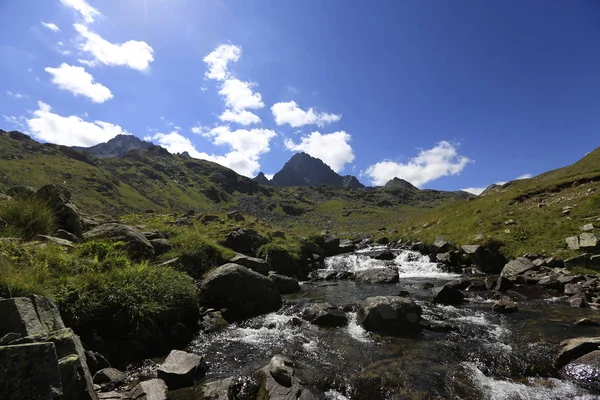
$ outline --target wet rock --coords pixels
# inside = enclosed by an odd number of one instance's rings
[[[445,286],[458,290],[464,290],[468,288],[471,284],[471,280],[468,278],[463,278],[465,277],[446,283]]]
[[[419,329],[419,323],[422,309],[410,299],[396,296],[378,296],[368,298],[363,301],[357,313],[357,321],[368,331],[388,333],[402,336],[412,334]]]
[[[83,223],[81,215],[75,204],[71,200],[71,194],[64,186],[56,184],[50,184],[44,186],[37,191],[35,196],[40,199],[47,202],[52,209],[59,228],[71,233],[81,239],[83,232]]]
[[[323,255],[325,254],[324,250],[317,244],[306,239],[302,239],[301,242],[301,253],[306,254],[308,254],[313,255],[311,254]]]
[[[229,260],[229,263],[232,263],[240,265],[266,276],[268,276],[271,268],[269,263],[261,258],[257,258],[244,255],[245,254],[238,254]]]
[[[395,257],[394,253],[390,250],[385,249],[387,250],[379,250],[360,253],[362,254],[369,257],[377,260],[386,261],[390,261],[395,259]]]
[[[564,264],[567,268],[580,267],[588,267],[590,263],[590,258],[589,254],[582,254],[577,256],[564,260]]]
[[[298,366],[288,358],[280,355],[274,356],[269,364],[258,371],[260,386],[257,399],[262,400],[316,400],[321,399],[324,397],[312,388],[305,385],[297,377],[298,374],[296,370]]]
[[[427,282],[425,283],[421,286],[421,289],[426,290],[427,290],[431,289],[435,287],[435,284]]]
[[[278,310],[282,304],[281,296],[274,282],[269,278],[236,264],[229,263],[218,268],[209,273],[199,285],[200,295],[205,306],[217,309],[228,309],[224,314],[225,319],[229,321],[241,320],[266,313]]]
[[[255,255],[260,246],[265,244],[269,241],[253,229],[248,229],[240,228],[234,230],[228,234],[222,243],[225,246],[237,252],[249,255]]]
[[[168,251],[172,250],[173,246],[167,239],[162,238],[158,238],[154,239],[148,240],[154,249],[155,253],[157,257],[164,254],[170,252]]]
[[[168,388],[165,382],[161,379],[152,379],[140,383],[131,391],[130,395],[132,400],[167,400],[167,394]]]
[[[172,350],[164,362],[157,370],[157,376],[165,382],[169,390],[173,390],[189,386],[193,386],[195,381],[200,379],[206,374],[206,366],[201,356],[194,354],[178,350]]]
[[[569,299],[569,304],[570,302],[571,307],[584,308],[589,308],[589,305],[584,295],[580,294],[577,294]]]
[[[460,248],[468,257],[472,265],[482,272],[490,274],[498,274],[506,264],[506,258],[499,252],[490,248],[478,245],[465,245]]]
[[[183,323],[179,322],[175,322],[169,327],[168,332],[168,337],[171,343],[178,347],[184,346],[190,343],[193,339],[194,335]]]
[[[339,238],[325,231],[322,232],[320,237],[317,238],[316,243],[318,245],[323,249],[325,256],[331,256],[339,254],[340,240]]]
[[[131,226],[115,223],[109,223],[100,225],[86,232],[83,236],[85,241],[96,240],[104,240],[109,239],[115,241],[122,241],[126,243],[126,249],[130,256],[136,259],[151,259],[155,253],[153,246],[139,230]]]
[[[443,286],[432,289],[433,295],[432,302],[438,304],[453,305],[457,305],[462,303],[464,299],[464,295],[458,290],[448,286]]]
[[[503,292],[509,290],[513,287],[513,281],[505,277],[501,276],[499,276],[496,281],[495,285],[493,286],[493,290]]]
[[[568,379],[589,390],[596,392],[600,390],[600,350],[596,350],[588,353],[578,358],[564,366],[560,371],[560,374],[563,379]]]
[[[581,287],[577,284],[572,284],[568,283],[570,284],[565,284],[564,290],[564,294],[568,295],[572,295],[579,294],[583,292]]]
[[[534,264],[528,258],[520,257],[507,263],[502,270],[501,276],[506,277],[513,277],[524,273],[535,268]]]
[[[351,240],[341,240],[338,249],[338,254],[350,253],[356,250],[356,246],[354,244]]]
[[[272,279],[281,295],[288,294],[292,294],[301,291],[301,288],[298,281],[293,278],[281,275],[275,274],[271,274],[268,278]]]
[[[317,326],[326,327],[339,327],[347,325],[348,321],[345,312],[332,305],[329,303],[313,303],[306,306],[302,311],[301,316],[306,320]]]
[[[85,353],[87,364],[91,375],[93,375],[100,370],[106,368],[110,367],[110,363],[99,353],[88,350],[86,350]]]
[[[21,345],[7,346],[0,346],[0,393],[3,399],[10,400],[33,399],[45,400],[62,399],[62,388],[61,377],[54,343],[30,343]]]
[[[228,326],[228,322],[223,318],[220,311],[207,311],[201,318],[198,322],[199,327],[202,331],[207,333],[220,331],[224,329]]]
[[[374,268],[358,271],[355,274],[355,279],[356,283],[379,284],[391,284],[399,282],[399,275],[397,269],[385,268]]]
[[[288,387],[292,386],[292,379],[294,371],[292,367],[293,363],[288,359],[280,355],[275,355],[271,360],[268,366],[269,372],[274,379],[281,385]]]
[[[580,326],[600,326],[600,322],[591,320],[587,318],[582,318],[575,323],[575,325]]]
[[[123,383],[127,378],[126,374],[112,367],[108,367],[100,370],[93,377],[93,383],[101,386],[103,391],[108,391],[113,389]]]
[[[537,284],[538,286],[542,286],[559,292],[563,292],[564,288],[565,285],[555,277],[553,276],[549,276],[540,279]]]
[[[586,354],[600,349],[600,337],[581,337],[579,338],[569,339],[560,343],[560,347],[553,365],[557,368],[560,368],[574,360]]]
[[[493,312],[504,313],[513,313],[518,311],[518,307],[515,302],[509,299],[503,299],[496,301],[492,307]]]

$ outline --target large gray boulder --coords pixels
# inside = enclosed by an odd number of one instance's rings
[[[130,396],[132,400],[167,400],[168,387],[162,379],[152,379],[140,383],[130,392]]]
[[[355,279],[356,283],[379,284],[391,284],[399,282],[399,274],[397,269],[387,268],[371,268],[373,269],[360,270],[355,273]]]
[[[38,198],[48,203],[52,209],[58,225],[58,227],[81,238],[83,233],[83,221],[80,213],[76,206],[71,200],[71,194],[64,186],[56,184],[50,184],[44,186],[37,191],[35,195]]]
[[[230,263],[219,267],[208,274],[199,285],[200,294],[203,303],[206,307],[218,309],[227,309],[223,316],[230,321],[241,320],[274,311],[278,310],[282,304],[281,296],[273,280],[239,265]]]
[[[440,235],[438,235],[435,240],[433,244],[431,246],[432,253],[436,254],[439,253],[447,253],[456,249],[456,247],[454,244],[444,237]]]
[[[95,240],[101,240],[122,241],[126,243],[127,250],[131,257],[138,259],[149,259],[153,257],[155,253],[153,246],[143,234],[137,229],[131,226],[114,223],[108,223],[97,226],[86,232],[83,236],[86,241]]]
[[[62,399],[63,392],[57,356],[53,343],[31,343],[19,345],[0,346],[0,395],[3,400],[21,400],[28,399],[45,400]]]
[[[579,235],[579,248],[582,250],[591,252],[596,253],[600,252],[600,242],[595,234],[586,232]]]
[[[582,356],[567,364],[560,371],[561,378],[568,379],[589,390],[596,392],[600,391],[600,350],[596,350]]]
[[[524,273],[537,267],[532,263],[532,261],[524,257],[520,257],[507,263],[502,270],[501,275],[503,277],[507,277],[507,278],[516,276]]]
[[[270,269],[270,264],[266,261],[260,258],[251,257],[243,254],[238,253],[227,262],[231,263],[238,264],[268,277]]]
[[[24,297],[12,298],[0,300],[0,337],[10,333],[16,333],[22,336],[28,336],[44,334],[57,330],[65,328],[57,306],[50,300],[40,296],[34,295],[30,297]]]
[[[600,337],[580,337],[566,340],[560,343],[560,348],[553,365],[557,368],[561,368],[572,361],[586,354],[600,349]]]
[[[419,329],[419,323],[422,309],[410,299],[404,297],[394,296],[378,296],[365,299],[358,309],[357,318],[358,322],[368,331],[388,333],[401,336],[406,335],[410,335]]]
[[[284,400],[316,400],[324,398],[313,388],[305,385],[302,379],[297,376],[302,374],[298,372],[299,366],[287,357],[280,355],[276,355],[271,360],[269,364],[258,371],[259,381],[260,379],[259,399]]]
[[[200,379],[206,374],[206,367],[202,357],[198,355],[178,350],[172,350],[164,362],[157,370],[157,376],[165,382],[169,390],[173,390],[194,385],[195,381]]]
[[[479,245],[463,245],[461,248],[463,252],[467,255],[472,265],[479,270],[485,273],[492,274],[499,274],[506,263],[506,259],[502,254],[495,250]]]
[[[279,291],[282,295],[296,293],[302,291],[299,282],[295,279],[287,276],[276,274],[272,274],[268,277],[273,280]]]

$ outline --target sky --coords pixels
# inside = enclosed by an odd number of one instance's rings
[[[514,0],[499,1],[387,0],[374,1],[310,0],[297,1],[255,0],[0,0],[0,129],[23,131],[39,141],[88,147],[122,134],[132,134],[177,153],[187,151],[191,156],[217,162],[251,178],[262,171],[270,177],[296,152],[303,151],[326,162],[336,173],[356,175],[366,185],[380,185],[397,176],[419,187],[442,190],[467,189],[476,194],[490,184],[526,178],[575,162],[600,145],[600,3],[592,1]]]

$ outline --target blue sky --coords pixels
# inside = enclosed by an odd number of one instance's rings
[[[125,132],[161,145],[174,152],[189,151],[193,156],[216,161],[248,176],[276,173],[296,150],[321,158],[339,173],[357,175],[365,184],[381,184],[397,175],[421,187],[448,190],[485,187],[491,183],[537,174],[572,163],[600,145],[600,4],[596,2],[535,0],[519,1],[419,1],[305,0],[301,1],[199,0],[7,0],[0,2],[0,112],[3,128],[23,130],[39,140],[69,145],[93,145]]]

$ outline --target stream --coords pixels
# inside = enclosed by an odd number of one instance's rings
[[[231,325],[223,331],[209,334],[199,333],[189,349],[204,356],[209,366],[208,377],[241,375],[247,376],[268,363],[272,355],[283,354],[306,366],[317,387],[322,390],[326,399],[558,399],[596,399],[600,397],[556,376],[551,366],[558,342],[564,339],[581,336],[600,336],[600,328],[573,325],[579,318],[597,318],[598,310],[571,308],[563,298],[520,300],[518,313],[504,315],[492,312],[493,292],[465,292],[468,300],[460,307],[431,304],[431,292],[425,284],[442,285],[461,276],[443,271],[427,257],[411,251],[398,251],[394,261],[379,261],[366,256],[367,251],[331,257],[326,260],[325,275],[333,270],[355,272],[359,270],[394,265],[398,270],[400,281],[396,284],[357,284],[352,280],[303,282],[301,293],[285,296],[284,307],[279,311]],[[415,338],[400,338],[367,333],[356,321],[355,304],[359,304],[367,297],[379,295],[396,295],[401,291],[407,292],[423,309],[422,321],[427,327]],[[298,319],[300,305],[311,302],[326,302],[346,308],[350,324],[341,328],[322,328]]]

